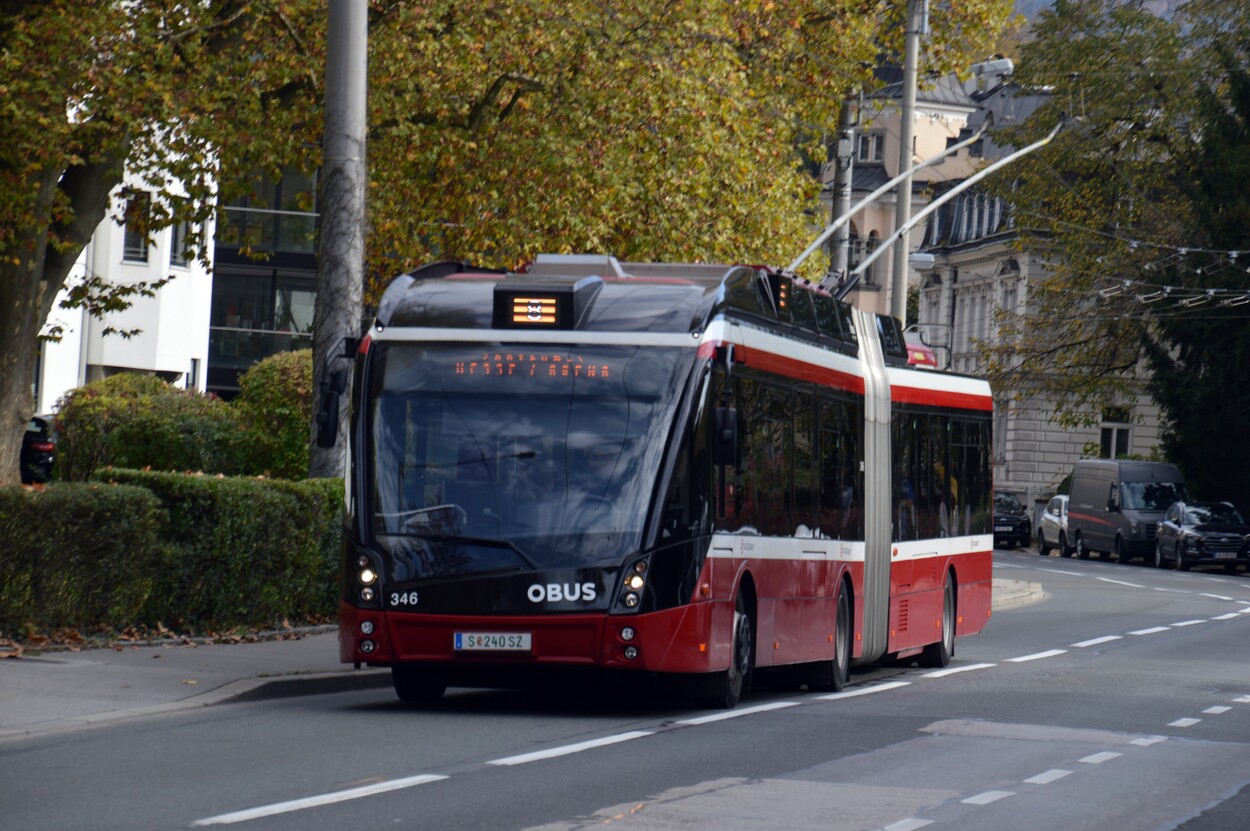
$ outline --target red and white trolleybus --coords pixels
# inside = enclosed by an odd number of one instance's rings
[[[524,272],[503,274],[442,262],[395,279],[379,303],[377,319],[357,350],[352,388],[340,650],[343,662],[391,667],[397,696],[408,701],[438,698],[448,685],[496,685],[565,668],[687,676],[702,697],[731,708],[761,671],[812,689],[841,689],[853,664],[914,655],[931,666],[949,663],[956,637],[980,632],[991,610],[990,389],[981,379],[908,368],[906,344],[896,320],[861,312],[780,272],[743,266],[621,263],[608,256],[541,256]]]

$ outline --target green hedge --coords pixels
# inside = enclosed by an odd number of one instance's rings
[[[0,597],[0,628],[15,634],[27,629],[51,630],[63,627],[164,628],[189,635],[326,621],[337,612],[336,580],[341,553],[342,481],[329,479],[290,481],[102,468],[95,473],[96,485],[54,484],[41,493],[6,488],[0,501],[0,533],[16,542],[3,553],[3,593]],[[56,602],[44,597],[50,584],[57,584]],[[41,529],[62,527],[53,540]],[[80,597],[95,605],[78,606]]]
[[[142,619],[166,554],[159,531],[166,521],[161,503],[151,491],[138,487],[67,483],[40,491],[12,488],[0,489],[0,601],[0,631],[16,636],[29,632],[67,628],[86,630],[130,624]]]
[[[184,471],[207,471],[230,474],[247,472],[248,437],[228,403],[194,392],[172,387],[157,377],[131,373],[122,373],[69,391],[60,401],[57,414],[58,442],[55,475],[59,480],[87,481],[97,468],[108,466]]]

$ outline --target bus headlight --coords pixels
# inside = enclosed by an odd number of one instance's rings
[[[643,595],[647,585],[649,565],[649,561],[646,557],[633,562],[627,566],[621,583],[620,595],[618,596],[617,607],[626,611],[635,611],[641,606]]]

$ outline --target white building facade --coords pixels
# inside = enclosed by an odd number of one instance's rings
[[[45,334],[59,333],[59,340],[43,344],[35,383],[37,413],[54,412],[61,397],[75,387],[120,372],[137,372],[158,376],[175,386],[204,391],[209,344],[209,315],[213,284],[211,270],[185,251],[186,227],[176,226],[143,236],[124,220],[128,208],[116,196],[112,214],[100,223],[66,282],[70,288],[93,276],[110,284],[125,286],[169,280],[150,296],[134,295],[129,308],[97,318],[80,308],[61,308],[68,291],[62,290],[45,326]]]

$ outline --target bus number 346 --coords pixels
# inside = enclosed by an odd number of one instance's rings
[[[415,590],[410,592],[392,592],[390,595],[390,605],[393,607],[408,606],[414,606],[418,604],[418,594]]]

